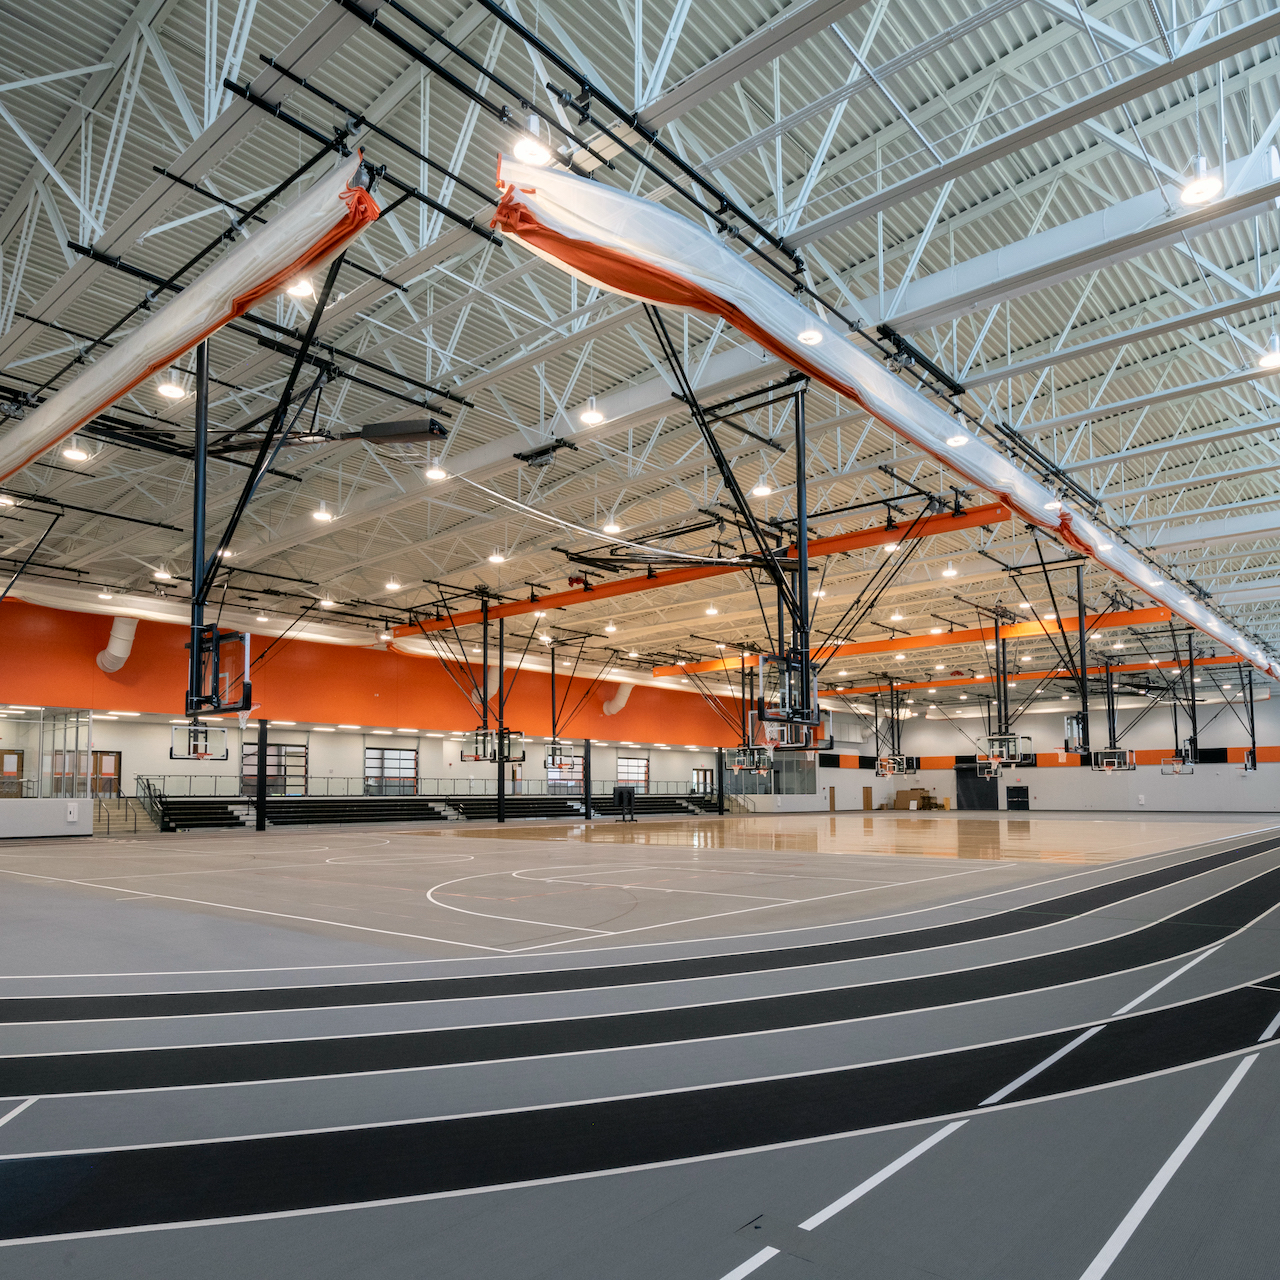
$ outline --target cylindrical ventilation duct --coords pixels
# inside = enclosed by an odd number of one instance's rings
[[[616,715],[625,707],[635,686],[630,683],[620,683],[614,696],[603,704],[603,713],[608,716]]]
[[[96,655],[96,663],[102,671],[110,673],[119,670],[125,663],[130,655],[138,622],[136,618],[118,617],[114,619],[107,647]]]

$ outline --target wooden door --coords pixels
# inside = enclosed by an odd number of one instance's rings
[[[833,785],[828,788],[829,803],[829,812],[835,812],[836,808],[836,791],[834,785]]]
[[[92,770],[90,784],[90,792],[91,796],[115,797],[121,795],[121,752],[95,751],[92,754]]]
[[[862,806],[864,811],[870,811],[874,809],[873,788],[864,786],[862,790],[863,798]]]

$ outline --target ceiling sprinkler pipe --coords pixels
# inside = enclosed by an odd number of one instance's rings
[[[380,213],[368,189],[360,155],[342,162],[260,230],[219,259],[160,310],[15,425],[0,440],[0,481],[6,480],[152,376],[166,372],[174,362],[220,328],[309,274],[327,267]]]

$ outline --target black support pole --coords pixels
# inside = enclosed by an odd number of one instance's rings
[[[806,472],[807,468],[806,415],[806,396],[803,387],[795,394],[795,496],[797,527],[797,574],[793,591],[797,606],[793,626],[793,648],[799,663],[800,689],[793,694],[792,706],[796,705],[796,693],[801,707],[807,713],[817,710],[811,705],[810,612]]]
[[[725,774],[724,767],[724,753],[722,748],[716,747],[716,779],[717,805],[717,814],[722,817],[725,812],[724,785]]]
[[[498,632],[498,703],[497,718],[498,722],[497,743],[497,822],[505,823],[506,752],[504,742],[505,712],[505,689],[504,668],[505,646],[505,619],[500,616]]]
[[[1187,635],[1189,660],[1188,673],[1189,711],[1191,723],[1191,735],[1189,741],[1189,751],[1190,763],[1194,765],[1198,760],[1198,719],[1196,702],[1195,679],[1195,664],[1194,641],[1190,630]]]
[[[583,739],[583,789],[585,816],[588,820],[592,818],[591,783],[591,739]]]
[[[255,790],[255,831],[265,833],[267,814],[267,758],[268,736],[267,720],[259,718],[258,725],[256,785]]]
[[[200,710],[198,700],[202,692],[202,662],[201,641],[204,613],[204,578],[205,574],[209,373],[208,366],[208,340],[200,342],[196,349],[196,398],[194,424],[192,557],[189,677],[186,712],[193,715]]]
[[[1082,563],[1076,563],[1076,579],[1078,616],[1078,663],[1082,762],[1091,756],[1089,720],[1086,643],[1086,611],[1084,593],[1084,576]]]
[[[487,598],[482,598],[482,666],[483,670],[482,683],[482,728],[487,732],[489,725],[489,626]]]

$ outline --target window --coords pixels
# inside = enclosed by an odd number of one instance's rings
[[[418,755],[417,749],[398,749],[366,747],[364,751],[364,790],[366,795],[398,796],[416,794]]]
[[[266,751],[266,772],[267,794],[271,796],[305,795],[307,791],[308,759],[308,747],[302,744],[268,744]],[[242,790],[250,797],[256,793],[258,762],[257,743],[242,743]]]
[[[649,761],[647,757],[636,758],[618,757],[617,762],[617,781],[619,785],[633,785],[638,795],[647,793],[649,774]]]
[[[691,791],[695,794],[709,794],[714,792],[714,770],[707,768],[693,768],[692,773],[692,780]]]

